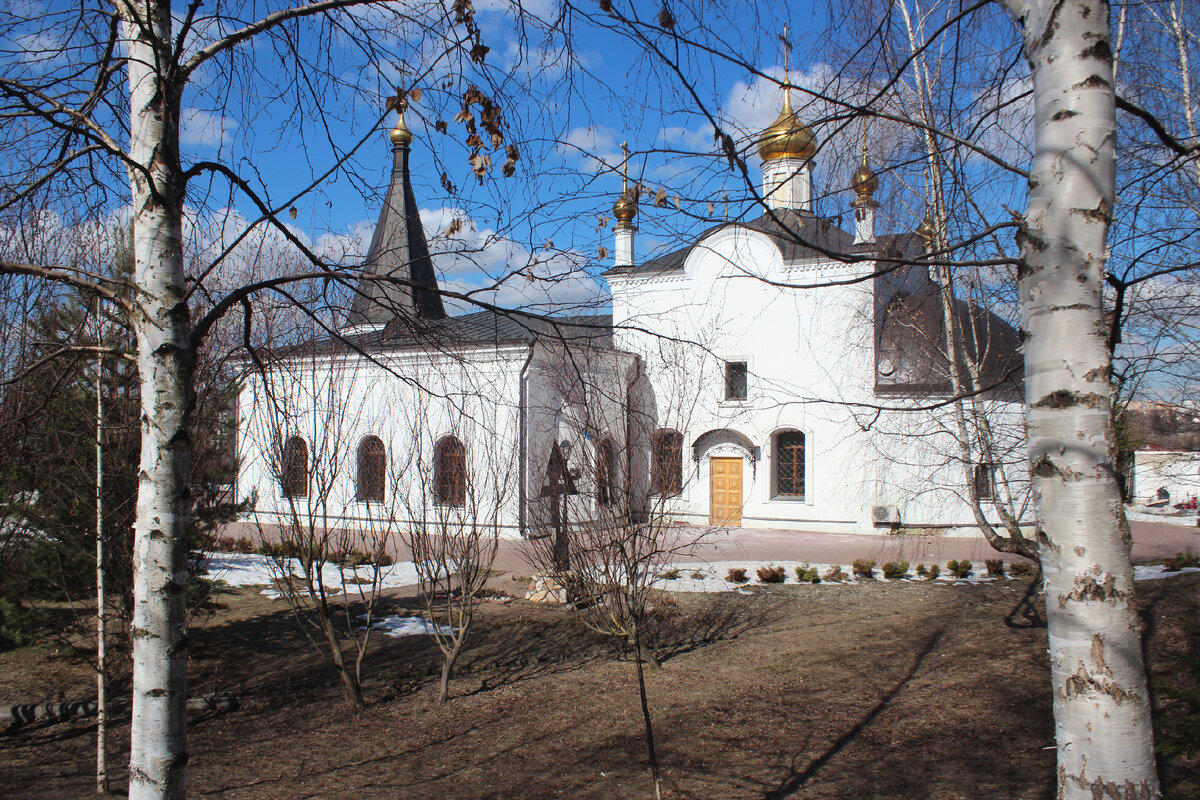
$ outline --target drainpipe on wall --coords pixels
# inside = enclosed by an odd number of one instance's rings
[[[536,343],[530,345],[529,353],[519,373],[519,400],[518,417],[519,421],[518,462],[518,523],[519,533],[522,538],[527,538],[526,509],[527,500],[526,493],[527,432],[528,428],[527,418],[528,396],[526,380],[527,372],[532,360],[536,347]]]

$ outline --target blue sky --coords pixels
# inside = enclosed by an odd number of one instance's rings
[[[407,119],[416,136],[412,151],[413,180],[428,226],[435,235],[457,217],[465,224],[459,243],[435,242],[435,249],[483,249],[480,253],[439,261],[451,282],[475,286],[487,280],[471,269],[495,277],[535,257],[560,259],[550,272],[586,264],[593,273],[612,264],[598,255],[600,245],[612,251],[611,224],[600,227],[621,185],[612,168],[620,162],[620,142],[630,142],[632,174],[653,190],[664,188],[670,200],[664,209],[642,203],[638,254],[673,245],[680,237],[747,210],[745,182],[718,156],[706,110],[716,116],[745,152],[753,181],[759,179],[752,137],[777,116],[781,96],[776,84],[720,57],[684,50],[678,76],[664,60],[648,55],[608,26],[615,24],[603,14],[575,21],[568,51],[561,37],[519,36],[505,4],[479,2],[476,19],[491,50],[486,60],[494,82],[508,82],[495,97],[503,106],[510,140],[521,152],[514,178],[499,176],[503,153],[492,153],[496,165],[482,185],[471,174],[462,142],[465,133],[451,118],[463,87],[486,76],[454,76],[448,89],[437,71],[411,83],[423,91]],[[319,121],[307,117],[282,134],[268,113],[240,117],[223,96],[204,83],[185,100],[183,146],[193,158],[248,159],[275,201],[289,197],[333,162],[328,141],[342,145],[367,139],[353,161],[318,190],[296,201],[296,225],[314,239],[321,235],[367,234],[377,212],[391,163],[386,131],[394,117],[373,128],[384,96],[408,78],[398,70],[366,70],[354,77],[353,105]],[[771,77],[783,77],[779,34],[785,20],[791,26],[793,81],[819,80],[825,67],[814,44],[823,22],[805,6],[800,11],[778,4],[779,15],[723,35],[729,46]],[[678,30],[694,36],[696,25],[726,23],[735,16],[696,21],[680,6]],[[625,11],[653,21],[663,4],[639,3]],[[552,0],[524,3],[529,12],[545,17],[558,10]],[[553,292],[580,298],[586,284],[558,281]],[[653,44],[667,51],[674,44],[668,34],[648,28]],[[444,171],[457,192],[449,195],[439,178]],[[448,133],[433,130],[438,119],[448,123]],[[241,199],[235,206],[249,216],[250,206]]]
[[[584,300],[598,288],[589,278],[612,264],[599,248],[612,249],[610,209],[619,187],[620,142],[630,142],[630,171],[653,195],[661,191],[667,203],[655,208],[645,197],[638,218],[638,257],[673,246],[725,217],[757,216],[746,183],[760,180],[754,137],[778,115],[784,69],[779,35],[786,21],[792,30],[791,81],[821,88],[838,82],[822,6],[794,3],[708,5],[671,3],[679,39],[656,24],[663,2],[615,3],[625,21],[603,13],[589,0],[567,18],[557,0],[526,0],[523,25],[501,0],[477,0],[474,20],[489,51],[481,68],[445,44],[466,34],[467,25],[447,25],[445,5],[425,0],[355,10],[322,33],[310,26],[254,41],[198,70],[183,98],[182,140],[185,167],[199,160],[219,161],[240,173],[273,206],[294,210],[287,224],[331,259],[357,263],[382,200],[391,161],[382,102],[400,86],[422,90],[407,118],[416,136],[412,156],[415,187],[435,250],[458,253],[437,259],[449,287],[474,289],[518,269],[530,278],[508,282],[496,298],[511,304],[549,299]],[[99,0],[84,27],[67,34],[78,13],[72,0],[14,0],[30,22],[5,41],[7,56],[32,69],[63,70],[87,54],[89,29],[100,32],[107,6]],[[817,159],[817,211],[831,217],[849,213],[848,180],[856,162],[861,126],[853,122],[815,127],[823,148]],[[250,201],[218,177],[192,181],[188,199],[197,238],[227,239],[258,215]],[[470,172],[465,126],[455,118],[471,85],[478,85],[502,107],[505,137],[482,184]],[[245,0],[223,3],[202,4],[190,50],[288,3]],[[732,138],[748,169],[744,176],[718,153],[713,123]],[[795,102],[802,118],[812,121],[829,111],[796,92]],[[510,144],[521,152],[514,177],[501,177],[499,167]],[[920,214],[911,208],[899,225],[911,230]],[[395,11],[414,14],[415,19],[395,27]],[[328,171],[330,176],[310,191],[308,185]]]

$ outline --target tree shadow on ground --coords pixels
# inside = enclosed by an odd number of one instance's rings
[[[747,599],[743,602],[730,602],[728,598],[712,595],[705,595],[692,601],[687,608],[677,609],[653,617],[647,633],[656,657],[662,662],[683,654],[694,652],[715,643],[731,641],[746,633],[766,625],[781,618],[784,604],[795,601],[774,595],[760,594]]]
[[[1047,623],[1044,612],[1044,603],[1041,591],[1042,585],[1042,574],[1040,564],[1030,580],[1022,597],[1004,618],[1006,626],[1017,629],[1036,628],[1045,628]]]
[[[780,800],[791,796],[798,791],[863,732],[891,703],[918,673],[928,656],[932,653],[944,636],[945,629],[938,629],[926,637],[909,668],[902,676],[861,718],[858,722],[844,732],[821,753],[812,759],[800,770],[793,770],[775,787],[764,794],[764,800]]]

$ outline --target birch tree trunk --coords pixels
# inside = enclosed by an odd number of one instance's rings
[[[1029,203],[1020,237],[1023,260],[1020,282],[1030,464],[1039,529],[1048,619],[1060,800],[1158,798],[1150,713],[1127,537],[1122,535],[1123,508],[1113,466],[1115,453],[1111,417],[1110,363],[1102,305],[1105,247],[1115,193],[1115,106],[1107,3],[1100,0],[1010,0],[1008,6],[1023,24],[1025,54],[1031,69],[1035,106],[1035,157],[1029,181]]]
[[[96,344],[97,348],[95,389],[96,393],[96,441],[95,454],[96,470],[95,483],[97,619],[97,725],[96,786],[98,794],[106,794],[108,790],[107,747],[107,647],[106,614],[107,610],[103,502],[103,400],[102,396],[103,380],[103,343],[100,299],[96,298]]]
[[[142,435],[134,549],[133,693],[129,796],[135,800],[183,797],[185,790],[185,725],[187,637],[184,612],[186,589],[185,546],[189,493],[190,444],[187,425],[193,357],[188,338],[188,309],[183,299],[184,281],[182,254],[182,182],[178,146],[179,100],[173,79],[170,3],[120,3],[127,50],[130,97],[130,181],[132,190],[136,301],[133,319],[141,384]]]

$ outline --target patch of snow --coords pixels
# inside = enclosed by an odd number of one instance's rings
[[[1175,508],[1154,509],[1142,506],[1127,507],[1126,516],[1130,521],[1153,522],[1162,523],[1191,528],[1197,528],[1197,516],[1195,511],[1185,512],[1181,516]]]
[[[237,554],[205,552],[203,565],[212,579],[222,581],[231,586],[266,586],[262,593],[275,600],[283,596],[275,586],[275,581],[283,576],[282,570],[286,568],[292,576],[303,576],[303,569],[298,559],[288,559],[282,562],[261,554]],[[321,578],[327,591],[347,594],[356,592],[359,585],[368,586],[373,576],[373,568],[366,565],[352,568],[326,562],[322,567]],[[378,589],[415,585],[418,581],[415,563],[410,561],[397,563],[380,568]]]
[[[1178,575],[1187,573],[1200,572],[1200,568],[1190,567],[1172,571],[1166,571],[1162,565],[1138,565],[1134,567],[1134,580],[1153,580],[1169,578]]]
[[[435,626],[423,618],[414,616],[410,617],[391,616],[378,619],[371,625],[371,629],[380,631],[384,635],[394,638],[416,635],[432,635]],[[445,635],[453,632],[449,626],[437,626],[437,630]]]
[[[793,585],[798,583],[795,570],[797,566],[805,565],[809,568],[816,568],[822,579],[820,585],[854,585],[867,579],[854,575],[851,563],[838,565],[847,578],[840,582],[828,582],[823,577],[833,564],[792,561],[721,561],[723,562],[679,563],[664,564],[659,571],[660,577],[654,582],[655,587],[666,591],[699,593],[710,592],[738,591],[745,592],[748,587],[765,585],[757,576],[757,570],[765,565],[783,567],[785,572],[784,584]],[[957,578],[951,575],[943,562],[937,582],[958,585],[987,583],[997,581],[996,577],[988,575],[985,568],[974,569],[967,578]],[[745,583],[736,583],[726,580],[727,573],[734,568],[744,569],[747,579]],[[903,580],[911,582],[926,582],[926,578],[916,577],[914,563]],[[892,582],[882,576],[881,565],[877,564],[873,573],[873,580],[881,582]],[[670,579],[661,576],[672,570],[678,571],[678,578]],[[700,578],[693,578],[692,574],[701,574]]]

